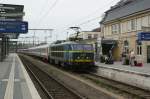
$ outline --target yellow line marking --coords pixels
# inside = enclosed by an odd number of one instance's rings
[[[11,71],[9,77],[8,82],[5,93],[4,99],[13,99],[13,95],[14,85],[14,74],[15,68],[16,62],[15,64],[16,54],[14,54],[13,59],[13,61]]]

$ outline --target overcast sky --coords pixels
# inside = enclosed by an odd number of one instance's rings
[[[47,28],[54,29],[53,34],[51,39],[49,38],[50,41],[52,39],[53,41],[57,39],[64,39],[67,37],[67,33],[65,32],[69,31],[68,28],[74,26],[80,26],[82,31],[86,31],[91,30],[97,27],[99,27],[99,23],[103,14],[107,10],[112,6],[118,2],[120,0],[1,0],[0,2],[5,4],[19,4],[24,5],[24,11],[25,13],[24,20],[29,22],[29,28]],[[46,34],[45,31],[35,31],[37,36],[38,36],[42,41],[47,34],[47,36],[50,34],[47,30]],[[23,36],[31,36],[33,35],[33,31],[29,31],[29,33],[25,35],[20,35]]]

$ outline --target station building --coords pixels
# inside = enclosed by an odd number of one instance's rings
[[[124,50],[127,54],[128,53],[133,49],[136,56],[136,57],[141,56],[141,57],[145,63],[150,63],[150,41],[146,40],[142,41],[139,41],[138,34],[144,32],[150,33],[150,0],[120,0],[116,5],[111,7],[109,10],[105,12],[105,16],[104,17],[100,23],[102,31],[103,40],[102,41],[102,45],[109,45],[107,46],[102,46],[102,48],[104,52],[109,51],[105,49],[111,48],[110,45],[113,46],[113,48],[113,50],[112,51],[114,60],[117,61],[121,60],[121,54]],[[114,47],[113,44],[110,43],[114,42],[115,46]]]

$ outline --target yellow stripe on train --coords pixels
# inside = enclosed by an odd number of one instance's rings
[[[71,50],[69,51],[50,51],[53,52],[72,52],[70,53],[81,52],[79,53],[84,52],[91,52],[89,53],[93,52],[94,53],[93,49],[92,51],[88,51],[78,50]]]
[[[69,60],[69,62],[94,62],[94,60],[83,60],[79,59],[81,60]]]

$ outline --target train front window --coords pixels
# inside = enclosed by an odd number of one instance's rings
[[[82,45],[84,46],[84,50],[93,50],[93,49],[92,45],[86,44],[88,45]]]
[[[88,44],[75,44],[73,45],[72,46],[73,50],[93,50],[93,49],[92,45]]]
[[[75,44],[71,47],[73,47],[73,50],[83,50],[83,45]]]

